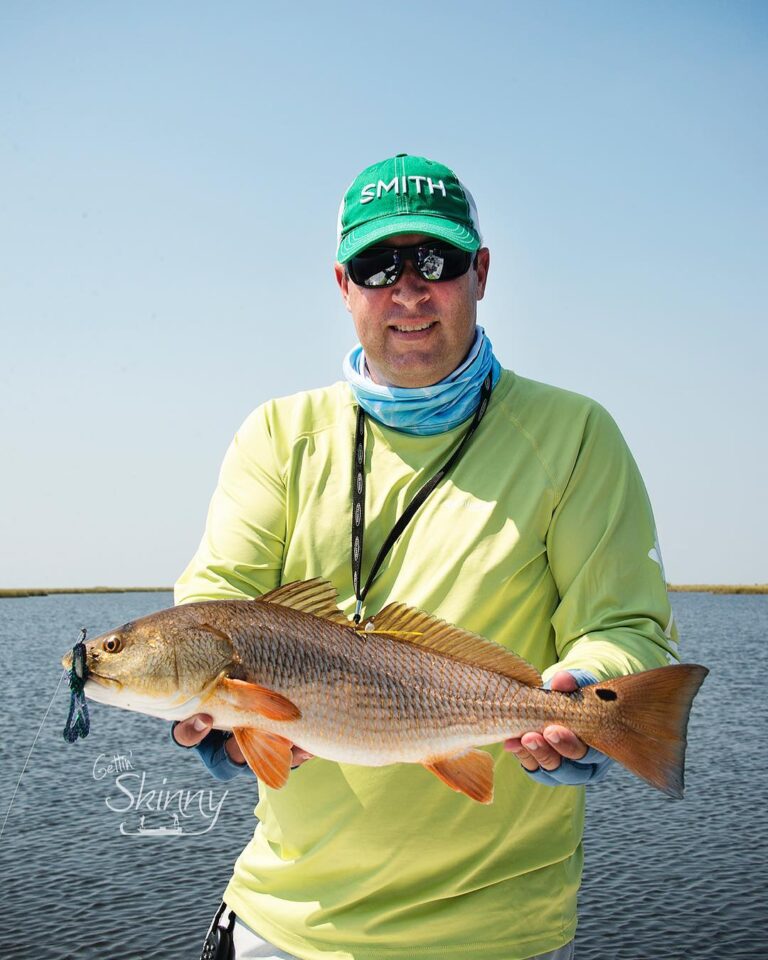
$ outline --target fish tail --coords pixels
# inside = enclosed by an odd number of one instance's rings
[[[669,796],[679,799],[683,797],[686,732],[692,701],[708,672],[707,668],[694,664],[676,664],[601,682],[581,688],[588,708],[590,698],[594,698],[604,710],[607,705],[610,709],[606,722],[597,731],[591,730],[586,738],[590,744]]]

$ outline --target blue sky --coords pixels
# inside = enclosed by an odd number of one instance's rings
[[[758,2],[509,2],[417,4],[206,2],[46,2],[3,0],[0,20],[0,585],[171,584],[196,547],[223,451],[246,414],[263,399],[335,381],[354,334],[331,275],[339,196],[362,167],[399,151],[426,155],[451,165],[474,193],[493,266],[480,317],[503,364],[525,375],[592,395],[612,411],[638,460],[653,502],[668,576],[672,582],[766,582],[766,442],[766,97],[768,6]]]

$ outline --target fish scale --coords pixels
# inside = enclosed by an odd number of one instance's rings
[[[93,699],[169,719],[183,719],[201,711],[212,715],[215,727],[232,730],[253,771],[269,786],[280,788],[289,776],[292,743],[328,760],[374,766],[396,763],[421,763],[452,787],[477,801],[490,802],[493,791],[493,762],[489,753],[476,749],[557,722],[671,796],[681,796],[686,727],[691,703],[707,671],[698,665],[676,665],[604,681],[571,694],[543,690],[537,670],[505,648],[404,605],[391,604],[358,629],[340,613],[332,584],[316,580],[285,585],[257,600],[192,603],[150,615],[87,642],[85,694]]]
[[[550,695],[485,670],[420,648],[413,644],[373,633],[361,636],[350,627],[328,623],[287,608],[282,632],[271,628],[269,608],[245,610],[235,602],[235,608],[221,607],[212,619],[210,605],[205,612],[219,628],[227,627],[241,665],[236,674],[278,691],[300,707],[302,719],[291,724],[291,737],[309,750],[343,762],[357,762],[363,750],[369,765],[410,762],[461,746],[467,748],[495,742],[555,720],[579,716],[568,697],[556,710]],[[341,738],[339,716],[350,718],[343,743]],[[281,724],[263,723],[265,729],[280,733]]]

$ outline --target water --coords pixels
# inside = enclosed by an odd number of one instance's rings
[[[170,746],[165,722],[95,705],[90,737],[69,747],[61,737],[69,694],[62,684],[33,753],[0,842],[3,910],[0,916],[0,958],[19,960],[146,960],[192,960],[237,856],[252,832],[256,782],[248,776],[224,785],[208,777],[194,755]],[[671,801],[616,767],[607,781],[590,790],[577,960],[680,960],[687,957],[738,960],[762,956],[768,943],[764,920],[768,823],[761,810],[768,788],[764,749],[765,697],[758,685],[766,665],[768,597],[674,594],[673,601],[684,642],[685,659],[706,664],[713,670],[696,700],[690,726],[685,801]],[[90,635],[172,603],[169,594],[80,595],[0,600],[0,655],[3,712],[0,745],[0,826],[30,745],[60,675],[55,666],[63,648],[76,642],[80,625],[87,625]],[[179,819],[183,835],[139,834],[139,785],[146,830],[173,826],[172,813],[193,794]]]

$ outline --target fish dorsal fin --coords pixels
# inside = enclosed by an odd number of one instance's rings
[[[307,581],[294,581],[279,587],[255,599],[259,602],[271,603],[299,610],[349,627],[351,623],[338,608],[338,593],[332,583],[322,578],[315,578]]]
[[[415,644],[460,661],[478,666],[532,687],[542,687],[542,678],[537,669],[525,660],[496,643],[401,603],[391,603],[368,621],[364,629],[367,634],[383,633],[396,640]],[[372,621],[373,630],[369,625]]]

